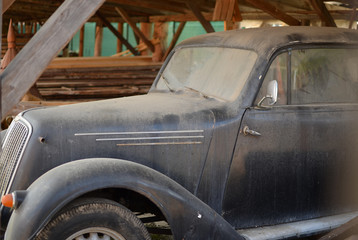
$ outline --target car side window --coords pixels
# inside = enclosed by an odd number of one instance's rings
[[[325,48],[307,49],[289,50],[277,56],[272,62],[267,72],[258,95],[255,101],[255,106],[266,95],[268,83],[273,80],[278,81],[278,100],[275,106],[280,105],[295,105],[325,103],[358,103],[358,68],[356,64],[358,61],[358,50],[347,48],[335,48],[329,49]],[[264,106],[269,104],[264,101]]]
[[[291,59],[291,104],[303,104],[326,103],[341,103],[358,102],[358,69],[356,65],[358,58],[358,52],[354,49],[346,49],[312,49],[292,50]]]
[[[288,59],[288,54],[289,53],[285,52],[276,57],[272,62],[267,72],[262,85],[255,101],[255,105],[257,105],[260,100],[266,95],[267,87],[270,81],[275,80],[278,82],[278,99],[275,105],[283,105],[287,104],[287,81]],[[263,105],[267,105],[267,101],[263,101]]]

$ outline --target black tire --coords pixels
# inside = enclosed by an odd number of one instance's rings
[[[90,234],[95,239],[102,239],[104,235],[116,240],[151,240],[150,236],[147,230],[143,224],[130,210],[119,204],[113,201],[105,199],[88,198],[86,199],[79,199],[70,204],[57,214],[45,227],[36,238],[36,240],[71,240],[81,236],[88,238]]]

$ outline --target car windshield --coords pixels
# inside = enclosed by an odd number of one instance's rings
[[[257,58],[257,54],[253,51],[247,50],[229,48],[209,47],[197,47],[193,48],[183,48],[176,51],[162,73],[155,89],[161,90],[168,89],[173,92],[184,90],[198,92],[204,96],[218,98],[223,100],[232,101],[239,95],[252,69]]]

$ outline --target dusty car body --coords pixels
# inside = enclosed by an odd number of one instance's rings
[[[281,239],[318,234],[340,225],[357,216],[355,178],[357,151],[355,145],[357,141],[358,93],[358,33],[351,30],[327,28],[290,27],[286,28],[254,29],[215,33],[189,39],[178,45],[164,64],[149,93],[141,96],[26,111],[17,117],[7,132],[2,145],[0,187],[2,195],[21,190],[25,197],[14,211],[2,206],[1,223],[6,239],[29,239],[37,237],[54,216],[72,202],[90,195],[119,202],[133,212],[150,212],[167,221],[174,239]]]

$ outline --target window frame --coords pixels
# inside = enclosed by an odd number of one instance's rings
[[[313,49],[358,49],[358,44],[337,43],[327,44],[328,43],[323,44],[317,43],[319,44],[304,44],[288,46],[276,50],[274,54],[272,54],[268,63],[265,68],[263,76],[258,89],[257,89],[255,97],[252,104],[254,107],[256,102],[268,72],[272,65],[272,64],[278,56],[282,54],[287,53],[287,88],[286,92],[287,96],[287,104],[283,104],[270,106],[271,107],[294,106],[322,105],[352,104],[358,104],[358,103],[351,102],[333,103],[312,103],[292,104],[291,87],[292,79],[291,81],[292,73],[291,75],[292,68],[291,70],[292,56],[292,51],[296,50]]]

